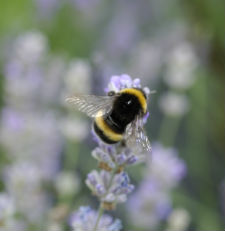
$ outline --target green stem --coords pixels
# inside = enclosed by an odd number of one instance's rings
[[[97,231],[98,226],[102,215],[103,215],[104,209],[101,205],[101,203],[98,210],[98,215],[95,226],[94,227],[93,231]],[[111,178],[110,178],[108,186],[105,194],[103,195],[106,195],[108,193],[114,178],[116,172],[118,168],[117,165],[111,173]]]
[[[107,188],[107,192],[106,192],[107,194],[110,188],[114,177],[116,172],[118,169],[117,165],[112,171],[110,180]]]
[[[101,217],[103,214],[104,210],[102,206],[100,204],[98,211],[98,215],[95,226],[94,227],[93,231],[97,231],[98,225],[100,221]]]

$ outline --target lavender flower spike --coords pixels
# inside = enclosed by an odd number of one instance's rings
[[[113,91],[118,92],[123,89],[126,88],[142,88],[139,77],[133,80],[132,79],[129,75],[125,74],[123,74],[119,76],[112,76],[109,83],[107,88],[106,89],[105,88],[106,92]],[[143,89],[146,95],[148,96],[150,92],[150,89],[147,87],[143,87]]]
[[[98,171],[94,170],[92,172],[88,174],[86,181],[87,186],[89,187],[93,194],[97,196],[102,203],[105,209],[109,210],[114,209],[117,203],[121,203],[126,201],[127,199],[127,195],[133,191],[134,187],[134,185],[130,184],[130,181],[128,176],[127,173],[123,172],[120,173],[115,175],[112,180],[110,173],[106,171],[102,170],[101,172],[96,172]]]
[[[132,151],[125,147],[123,148],[120,147],[120,150],[117,146],[113,146],[105,145],[100,142],[99,143],[99,147],[96,147],[92,152],[92,156],[96,159],[97,159],[99,163],[99,167],[107,171],[111,171],[116,168],[118,169],[117,172],[121,172],[125,166],[128,166],[140,163],[144,161],[146,157],[145,153],[140,153],[142,154],[135,155]]]
[[[87,206],[83,207],[79,207],[81,208],[76,212],[72,214],[70,220],[70,224],[73,229],[73,231],[83,231],[94,230],[95,225],[98,217],[98,213],[94,210]],[[113,218],[111,216],[104,214],[100,219],[98,226],[98,231],[120,231],[122,228],[121,221],[118,219],[113,220]]]

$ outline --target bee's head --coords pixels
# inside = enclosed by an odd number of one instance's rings
[[[120,114],[125,116],[134,115],[138,114],[141,109],[140,103],[139,102],[136,96],[131,94],[126,93],[122,93],[118,98],[118,99],[115,104],[116,109]]]

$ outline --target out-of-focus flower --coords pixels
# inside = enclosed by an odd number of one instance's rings
[[[194,73],[194,71],[198,65],[198,61],[195,53],[193,48],[191,44],[187,42],[182,42],[177,45],[168,56],[168,64],[166,74],[164,75],[164,79],[167,84],[172,88],[182,89],[186,89],[190,87],[194,82],[196,77]]]
[[[30,189],[34,189],[39,187],[41,180],[43,176],[41,169],[40,169],[36,166],[30,162],[26,161],[21,161],[7,167],[5,171],[5,180],[8,184],[6,185],[10,193],[13,194],[13,192],[19,192],[20,190],[29,191]]]
[[[76,212],[71,215],[70,221],[70,225],[73,229],[75,231],[81,231],[90,230],[94,230],[96,224],[97,216],[98,218],[98,213],[94,210],[93,210],[89,207],[80,207],[80,209]],[[113,218],[111,216],[104,214],[100,219],[98,226],[98,231],[120,231],[122,228],[121,222],[119,219],[113,220]]]
[[[18,224],[20,228],[19,222],[23,227],[32,225],[38,228],[45,223],[46,216],[47,212],[51,205],[51,201],[47,192],[43,187],[46,182],[50,183],[54,177],[59,168],[59,158],[62,148],[62,141],[58,124],[56,111],[52,106],[56,101],[59,83],[59,74],[63,68],[63,62],[58,62],[57,70],[57,74],[52,73],[52,66],[50,71],[48,64],[52,64],[52,60],[48,53],[48,46],[46,37],[40,31],[31,31],[23,34],[17,37],[11,47],[11,51],[7,54],[8,59],[4,69],[5,81],[4,85],[6,94],[5,101],[5,106],[2,111],[2,115],[0,123],[0,142],[8,154],[8,158],[11,162],[9,165],[5,166],[3,179],[6,191],[12,198],[16,208],[16,212],[21,218],[22,224],[19,220],[11,219],[8,223],[8,228],[12,224]],[[54,74],[54,84],[50,83],[52,87],[46,95],[46,85],[51,82]]]
[[[160,97],[159,102],[159,106],[163,113],[167,114],[166,115],[175,117],[179,117],[183,115],[188,112],[190,106],[189,103],[188,99],[185,95],[172,92],[167,92],[169,93],[165,93]]]
[[[87,121],[76,117],[70,118],[70,114],[68,117],[61,120],[60,127],[62,132],[65,137],[73,141],[80,141],[84,140],[87,136],[90,129],[89,128],[88,123]]]
[[[73,4],[74,2],[75,7],[76,7],[81,10],[88,10],[93,8],[101,1],[99,0],[70,0]]]
[[[156,41],[152,41],[151,40],[147,41],[141,41],[131,54],[130,66],[131,72],[138,76],[140,75],[143,76],[143,80],[149,80],[149,79],[153,80],[156,78],[159,71],[163,63],[163,61],[162,48],[160,43]]]
[[[169,189],[175,187],[180,180],[185,176],[186,172],[186,166],[183,160],[179,159],[177,151],[173,148],[166,148],[161,145],[162,144],[156,143],[155,143],[152,148],[152,157],[149,161],[147,170],[145,174],[146,179],[151,179],[159,184],[161,188]]]
[[[91,82],[91,68],[88,62],[84,60],[78,59],[80,60],[72,60],[69,65],[66,75],[64,78],[64,88],[61,97],[62,105],[67,106],[65,102],[65,98],[74,94],[90,94],[91,88],[90,90]],[[86,138],[87,135],[89,130],[88,123],[84,119],[80,118],[74,114],[74,112],[68,109],[68,115],[61,119],[59,126],[64,136],[71,140],[77,141],[81,141]]]
[[[42,169],[42,173],[44,174],[46,179],[50,179],[58,169],[58,158],[61,151],[62,143],[60,137],[59,131],[56,125],[56,119],[53,115],[49,114],[44,115],[36,113],[35,115],[30,112],[24,112],[10,108],[6,107],[3,111],[3,115],[2,120],[0,124],[1,129],[0,132],[0,142],[9,153],[9,157],[15,160],[20,160],[25,159],[34,161]]]
[[[25,125],[25,121],[21,113],[17,111],[12,108],[8,107],[6,107],[2,109],[2,116],[1,114],[2,122],[2,128],[4,124],[5,125],[9,128],[7,129],[11,130],[13,132],[19,132],[23,129]]]
[[[9,194],[13,196],[13,198],[17,212],[24,215],[30,222],[35,221],[43,218],[45,212],[47,207],[49,206],[46,195],[41,189],[42,171],[38,167],[34,165],[30,162],[23,162],[19,163],[15,163],[14,165],[6,167],[5,176],[5,181],[7,190]],[[35,208],[35,210],[32,209]]]
[[[41,61],[41,57],[42,57],[46,54],[47,48],[47,40],[45,36],[41,33],[38,31],[32,31],[24,34],[18,37],[14,45],[15,52],[14,54],[16,59],[23,63],[24,64],[31,64],[36,62]]]
[[[102,170],[100,173],[95,170],[92,171],[92,172],[88,174],[86,181],[87,186],[91,189],[92,193],[98,197],[100,201],[106,204],[110,203],[111,204],[116,205],[116,203],[126,202],[127,198],[127,194],[128,194],[133,191],[134,187],[133,185],[129,183],[130,181],[128,175],[124,172],[117,174],[112,178],[111,174],[109,172]]]
[[[39,13],[41,18],[45,17],[47,18],[51,17],[53,13],[57,11],[60,7],[62,2],[58,0],[33,0],[35,1],[38,12]]]
[[[47,65],[45,63],[44,66],[40,66],[41,69],[44,69],[42,78],[41,85],[39,88],[39,94],[36,94],[36,98],[37,98],[36,102],[42,105],[42,107],[47,107],[53,105],[58,105],[60,100],[62,88],[62,86],[67,66],[65,60],[63,56],[57,56],[56,55],[49,57],[48,55],[48,60],[46,61]]]
[[[4,99],[7,105],[21,110],[38,111],[47,107],[46,111],[54,104],[59,101],[60,95],[59,95],[62,85],[62,80],[65,73],[65,62],[63,58],[59,56],[53,57],[48,54],[48,45],[46,36],[38,31],[33,32],[28,32],[23,35],[18,36],[13,44],[11,50],[8,50],[7,56],[8,60],[4,67],[6,97]]]
[[[166,218],[166,217],[169,213],[171,209],[171,200],[168,193],[160,189],[154,182],[144,181],[143,181],[139,187],[136,193],[133,194],[130,199],[127,207],[129,212],[130,221],[134,224],[135,227],[140,227],[148,229],[151,228],[156,228],[160,221]]]
[[[12,49],[8,51],[7,58],[8,56],[8,61],[5,66],[4,70],[5,80],[5,90],[7,97],[4,99],[6,103],[16,108],[24,109],[31,108],[33,109],[39,95],[44,74],[44,60],[46,60],[47,52],[47,39],[41,32],[37,31],[32,31],[23,34],[17,37],[12,45],[11,44]]]
[[[182,208],[178,208],[173,210],[168,219],[168,229],[167,227],[166,231],[182,231],[186,230],[190,223],[190,215],[187,210],[186,210]]]
[[[21,63],[20,65],[21,70],[10,70],[14,68],[12,63],[8,63],[5,70],[6,81],[5,84],[5,89],[7,97],[5,97],[5,102],[16,108],[20,107],[25,109],[29,107],[29,108],[33,108],[32,101],[34,104],[34,100],[38,93],[39,89],[41,85],[41,77],[43,74],[41,68],[40,70],[37,66],[33,66],[27,65],[29,66],[25,67],[26,64]]]
[[[0,193],[0,226],[1,228],[1,223],[4,223],[6,219],[8,219],[12,217],[15,213],[15,206],[13,202],[13,200],[8,194],[4,193]]]
[[[91,77],[91,68],[88,62],[84,60],[74,60],[70,62],[65,78],[65,82],[66,92],[68,94],[73,94],[77,93],[84,94],[88,94],[90,93]]]
[[[123,55],[126,55],[131,50],[138,38],[139,26],[139,20],[140,16],[139,14],[141,11],[139,4],[136,1],[127,3],[126,1],[118,1],[114,3],[114,8],[116,9],[115,14],[112,10],[112,16],[109,21],[107,25],[107,29],[104,34],[101,41],[102,47],[101,51],[105,54],[106,58],[110,60],[111,66],[120,63],[123,59]],[[114,71],[111,73],[107,73],[109,74],[116,73]],[[143,15],[143,10],[142,13]]]
[[[74,195],[79,191],[80,185],[80,180],[78,177],[78,176],[71,172],[62,172],[58,174],[55,180],[55,186],[59,195],[66,196]]]
[[[172,148],[165,148],[158,143],[153,145],[152,150],[152,157],[147,163],[147,168],[145,172],[144,179],[140,185],[137,191],[132,195],[130,200],[128,204],[128,213],[132,222],[136,227],[147,228],[156,228],[161,220],[165,219],[169,214],[172,208],[170,194],[171,191],[184,176],[186,172],[186,167],[183,161],[177,156],[177,152]]]

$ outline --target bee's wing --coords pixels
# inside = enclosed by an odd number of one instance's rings
[[[113,101],[114,103],[115,96],[104,96],[86,95],[74,95],[74,96],[66,98],[66,102],[76,106],[79,111],[86,113],[89,117],[93,117],[102,116],[107,113],[112,109]]]
[[[138,153],[151,153],[151,145],[149,140],[147,136],[143,127],[143,119],[139,116],[137,116],[135,120],[129,124],[128,125],[126,129],[125,135],[125,139],[128,146],[129,147],[133,148],[131,149]]]

